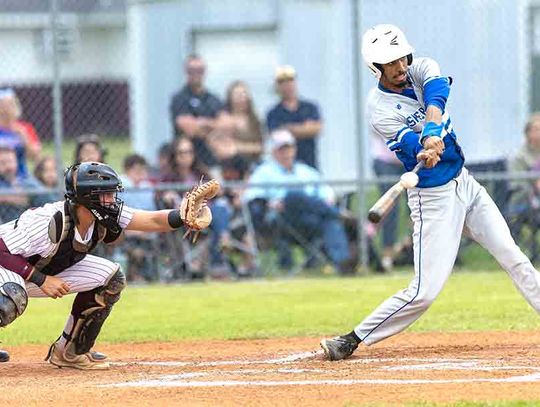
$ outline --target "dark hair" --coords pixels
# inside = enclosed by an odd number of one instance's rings
[[[248,102],[248,109],[247,113],[249,122],[249,127],[258,135],[262,137],[261,123],[258,117],[255,112],[251,95],[249,93]],[[242,86],[247,89],[249,88],[247,84],[240,80],[236,80],[229,84],[226,93],[225,110],[232,114],[232,94],[233,90],[237,87]]]
[[[48,161],[52,161],[56,163],[54,157],[50,156],[45,156],[39,160],[36,165],[33,172],[34,177],[44,184],[43,173],[45,165]]]
[[[75,150],[75,163],[80,163],[80,153],[85,144],[94,144],[98,149],[101,157],[100,161],[104,163],[107,152],[103,147],[101,139],[98,134],[88,133],[78,136],[76,139],[77,144]]]
[[[249,169],[249,162],[243,157],[239,155],[235,155],[235,156],[222,160],[220,164],[222,172],[227,180],[243,180],[245,177]]]
[[[128,170],[137,165],[146,166],[148,166],[146,159],[142,156],[138,154],[133,154],[129,155],[124,159],[123,164],[124,170]]]
[[[174,139],[171,145],[170,165],[172,172],[172,177],[177,181],[184,181],[182,180],[176,179],[178,175],[177,169],[176,159],[176,155],[175,153],[178,148],[179,144],[184,140],[189,142],[192,146],[194,148],[194,144],[192,140],[186,137],[179,137]],[[208,178],[208,170],[206,166],[202,163],[201,163],[194,150],[194,159],[191,168],[192,172],[198,177],[205,176],[203,177]]]
[[[200,60],[204,62],[203,58],[198,54],[196,53],[191,53],[185,58],[185,62],[184,65],[187,66],[189,62],[193,61],[194,60]]]

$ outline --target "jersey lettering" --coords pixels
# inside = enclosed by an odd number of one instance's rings
[[[425,120],[425,111],[423,107],[421,107],[418,109],[412,114],[407,117],[407,124],[410,128],[414,128],[417,124]]]

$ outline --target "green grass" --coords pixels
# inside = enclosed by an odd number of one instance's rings
[[[101,340],[107,342],[152,341],[172,341],[186,339],[227,339],[330,335],[347,332],[388,296],[407,285],[412,275],[403,273],[390,276],[373,276],[361,278],[307,278],[277,281],[264,280],[235,283],[196,283],[184,285],[157,285],[128,288],[114,310],[102,333]],[[540,328],[540,321],[537,315],[520,296],[504,272],[460,272],[453,275],[441,295],[429,311],[411,327],[411,331],[439,331],[534,330]],[[2,332],[1,338],[5,344],[48,343],[59,335],[69,311],[73,296],[61,300],[43,299],[32,299],[25,314]]]

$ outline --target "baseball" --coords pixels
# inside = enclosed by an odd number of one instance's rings
[[[407,172],[403,174],[402,174],[400,178],[400,183],[407,189],[415,187],[418,183],[419,179],[417,174],[413,172]]]

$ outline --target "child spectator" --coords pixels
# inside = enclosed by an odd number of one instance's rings
[[[58,184],[58,173],[55,159],[50,156],[46,156],[38,161],[34,170],[34,178],[44,187],[52,189],[57,188]],[[57,201],[59,197],[58,193],[51,191],[49,192],[41,193],[35,196],[34,206],[43,206],[45,203]]]
[[[126,157],[123,164],[124,174],[121,176],[122,184],[125,190],[123,194],[124,203],[128,206],[150,211],[156,210],[155,200],[152,185],[149,181],[148,168],[148,164],[144,157],[137,154],[133,154]],[[155,251],[154,242],[155,238],[155,234],[136,231],[125,231],[126,248],[125,251],[127,258],[127,279],[130,281],[140,280],[151,281],[155,281],[158,277],[155,259],[152,255]]]
[[[95,134],[83,134],[76,139],[77,144],[75,151],[75,163],[86,162],[90,161],[95,162],[105,162],[106,151],[103,147],[102,142],[99,136]]]
[[[19,176],[17,172],[18,165],[16,151],[10,146],[0,145],[0,190],[8,190],[12,193],[8,195],[0,195],[0,223],[4,223],[15,219],[31,205],[31,201],[28,195],[22,192],[26,189],[39,187],[36,181],[29,177]]]
[[[27,150],[31,150],[29,142],[25,132],[20,131],[20,127],[17,127],[16,123],[20,115],[20,106],[12,89],[4,89],[0,91],[0,141],[3,146],[7,146],[15,151],[17,160],[17,174],[20,178],[28,176],[28,171],[26,158]]]

